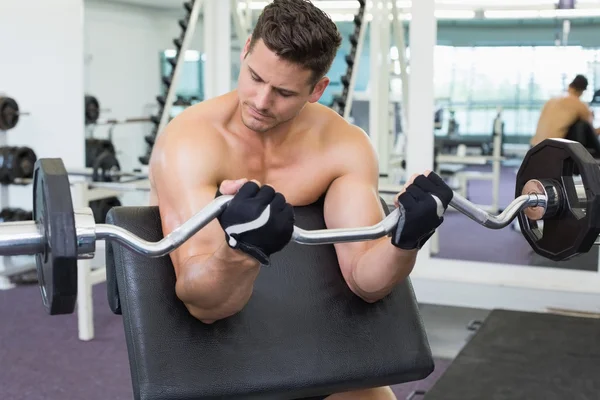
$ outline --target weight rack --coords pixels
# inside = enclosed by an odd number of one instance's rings
[[[75,170],[69,172],[76,178],[70,181],[72,202],[75,209],[90,207],[90,203],[104,199],[110,199],[116,197],[124,192],[135,190],[149,191],[147,175],[139,173],[122,173],[122,177],[131,178],[130,182],[93,182],[88,179],[90,175],[90,168],[86,168],[79,171]],[[104,242],[98,242],[96,255],[102,255],[91,259],[79,259],[77,263],[78,269],[78,296],[77,300],[78,316],[78,338],[83,341],[88,341],[94,338],[92,287],[95,285],[106,281],[106,270],[103,247]],[[10,277],[37,269],[34,256],[0,256],[0,290],[8,290],[17,286],[11,282]],[[16,178],[13,183],[0,184],[0,210],[9,208],[9,185],[32,186],[32,179],[26,178]],[[7,130],[0,130],[0,148],[8,146]],[[13,123],[9,129],[17,125]]]
[[[12,283],[10,277],[34,270],[36,269],[35,261],[33,257],[29,256],[0,256],[0,290],[5,290],[14,288],[16,285]],[[10,208],[9,189],[8,185],[0,184],[0,209]],[[6,130],[0,129],[0,148],[8,146],[8,129],[15,128],[10,126]],[[17,118],[15,125],[18,120]]]
[[[349,37],[351,45],[351,50],[345,57],[347,68],[345,75],[341,76],[341,81],[343,88],[341,95],[334,96],[331,108],[348,120],[352,107],[353,92],[356,80],[356,72],[360,63],[360,57],[366,32],[366,28],[368,24],[365,18],[366,0],[359,0],[359,8],[354,18],[355,31]]]
[[[186,11],[186,17],[177,21],[182,30],[181,35],[173,40],[176,49],[176,53],[175,57],[166,59],[172,68],[170,76],[162,78],[162,82],[165,87],[167,93],[166,97],[161,95],[156,97],[159,107],[158,115],[150,117],[155,125],[155,129],[151,135],[145,139],[147,146],[146,154],[137,158],[142,165],[148,165],[151,153],[155,139],[163,130],[169,121],[171,113],[171,109],[176,97],[177,86],[185,61],[185,56],[193,37],[202,6],[202,0],[192,0],[184,3],[183,5]]]
[[[92,259],[79,259],[77,263],[78,269],[78,297],[77,301],[78,315],[78,338],[83,341],[88,341],[94,338],[92,287],[95,285],[106,281],[106,268],[104,258],[104,242],[98,242],[96,256]],[[111,199],[126,191],[135,190],[135,184],[140,185],[139,190],[149,191],[142,184],[142,180],[136,180],[131,183],[119,183],[93,182],[82,177],[71,181],[71,195],[74,209],[90,207],[91,203],[105,199]],[[35,259],[31,256],[0,256],[0,290],[13,289],[16,285],[11,282],[10,277],[23,273],[36,270]],[[8,185],[0,185],[0,208],[4,208],[9,205]],[[6,131],[0,131],[0,146],[6,143]],[[20,184],[26,184],[31,185],[31,180],[21,180]]]

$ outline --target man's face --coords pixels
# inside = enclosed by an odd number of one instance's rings
[[[248,52],[248,41],[241,56],[241,67],[238,80],[238,94],[240,101],[242,121],[246,127],[254,131],[263,133],[296,117],[307,102],[317,102],[328,83],[327,78],[323,78],[313,89],[310,81],[311,71],[281,59],[264,45],[261,39],[255,43],[252,52]]]

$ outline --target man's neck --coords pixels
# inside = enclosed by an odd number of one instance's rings
[[[260,144],[261,147],[265,149],[273,149],[281,146],[289,139],[293,130],[292,128],[295,122],[295,118],[280,124],[267,131],[261,132],[256,131],[249,128],[243,123],[240,106],[238,106],[234,119],[234,124],[236,132],[241,136],[255,143]]]

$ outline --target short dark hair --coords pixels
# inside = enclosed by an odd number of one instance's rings
[[[588,81],[586,77],[584,75],[578,74],[573,80],[570,84],[569,87],[570,87],[581,92],[585,91],[586,90],[588,85]]]
[[[332,64],[342,40],[336,25],[327,14],[307,0],[274,0],[264,8],[256,23],[249,46],[249,53],[260,38],[267,48],[285,60],[299,64],[313,72],[311,84],[314,84],[328,72]]]

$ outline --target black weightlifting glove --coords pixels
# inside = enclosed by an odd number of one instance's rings
[[[443,221],[443,215],[453,197],[453,190],[436,174],[432,172],[427,176],[419,175],[398,198],[399,206],[405,209],[402,217],[405,223],[399,223],[393,232],[392,244],[399,248],[407,250],[420,249],[433,234],[435,230]]]
[[[263,265],[269,265],[269,256],[283,249],[291,239],[295,220],[292,206],[288,204],[281,193],[276,193],[272,187],[268,186],[259,187],[255,182],[249,181],[242,186],[226,208],[220,215],[218,219],[225,233],[227,243],[231,248],[240,250],[255,258]]]

